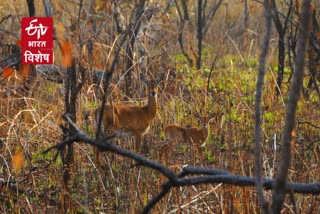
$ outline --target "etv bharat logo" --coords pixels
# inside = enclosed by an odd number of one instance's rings
[[[52,17],[23,17],[21,25],[21,39],[22,55],[21,53],[22,64],[53,64],[53,21]]]

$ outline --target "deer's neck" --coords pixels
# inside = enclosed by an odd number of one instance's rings
[[[206,127],[202,127],[202,131],[204,139],[207,140],[210,134],[210,126],[209,121],[206,125]]]
[[[147,114],[150,119],[152,119],[156,116],[157,110],[157,98],[156,96],[154,97],[150,95],[149,95],[148,99],[148,103],[145,107]]]

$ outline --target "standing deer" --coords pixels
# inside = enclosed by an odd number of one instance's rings
[[[113,135],[119,138],[129,136],[135,136],[135,149],[138,153],[140,150],[140,146],[142,138],[148,131],[151,123],[155,117],[157,112],[157,102],[158,84],[164,79],[164,73],[156,80],[147,80],[145,76],[140,72],[140,79],[147,85],[148,101],[147,105],[141,107],[124,105],[120,104],[116,105],[105,105],[103,113],[101,120],[101,133],[108,136]],[[94,111],[96,125],[101,117],[100,116],[101,107]],[[98,151],[95,151],[95,157],[99,156],[98,155]]]
[[[173,149],[179,144],[187,143],[188,144],[196,147],[200,156],[201,160],[203,160],[203,150],[202,150],[206,143],[209,135],[210,129],[209,123],[213,118],[213,113],[208,116],[201,116],[198,114],[194,114],[195,117],[200,120],[201,124],[201,128],[188,127],[184,127],[177,125],[172,124],[165,127],[164,132],[166,140],[165,143],[160,150],[160,156],[159,154],[160,161],[164,155],[165,157],[165,163],[167,164],[168,157],[168,153],[171,153]]]

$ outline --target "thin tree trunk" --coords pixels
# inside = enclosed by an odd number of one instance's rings
[[[188,12],[187,1],[188,0],[181,0],[182,7],[184,16],[183,18],[185,21],[189,21],[190,20]]]
[[[68,114],[75,124],[76,122],[76,97],[75,90],[77,82],[76,75],[75,63],[73,62],[71,67],[67,69],[67,77],[65,81],[65,114]],[[70,191],[69,184],[71,167],[73,162],[74,157],[73,150],[73,144],[68,142],[67,146],[67,150],[63,149],[61,152],[61,157],[63,165],[63,182],[65,193],[62,198],[64,212],[67,212],[71,203],[71,199],[69,196]],[[69,133],[73,133],[72,126],[62,129],[63,133],[62,132],[62,136],[63,142],[67,140],[71,137]]]
[[[35,9],[34,0],[27,0],[28,9],[29,13],[29,17],[34,17],[35,15]]]
[[[299,28],[300,30],[300,35],[298,39],[297,46],[297,55],[295,63],[295,70],[294,70],[292,83],[290,87],[289,97],[284,128],[283,133],[282,142],[283,144],[281,154],[280,166],[278,170],[275,178],[275,182],[272,193],[272,213],[280,213],[283,205],[286,194],[286,187],[288,175],[288,171],[291,164],[291,148],[292,134],[295,124],[297,104],[298,102],[302,84],[304,71],[304,67],[307,44],[309,40],[309,25],[311,18],[310,9],[311,11],[311,0],[304,0],[302,4],[301,20]]]
[[[285,34],[286,33],[283,32],[279,33],[278,50],[278,69],[277,86],[276,85],[277,96],[281,95],[280,94],[281,84],[282,84],[284,75],[284,71],[285,53]]]
[[[125,92],[128,97],[132,98],[133,94],[132,93],[132,80],[133,62],[133,58],[134,48],[136,40],[136,38],[140,29],[141,21],[144,10],[145,0],[139,0],[139,2],[137,6],[136,5],[135,20],[133,24],[131,24],[132,28],[130,29],[129,40],[126,50],[126,67],[125,72],[127,73],[125,77]]]
[[[261,115],[261,110],[262,90],[264,81],[265,71],[266,56],[267,56],[270,39],[271,35],[272,19],[271,5],[269,0],[264,0],[264,10],[266,21],[266,32],[259,61],[258,79],[256,85],[255,108],[255,143],[256,147],[255,154],[255,164],[256,182],[256,186],[257,192],[262,209],[263,213],[267,213],[269,212],[268,208],[268,204],[263,195],[262,173],[261,164],[262,166],[261,153],[261,143],[262,139],[261,134],[261,128],[262,124]]]
[[[197,70],[201,69],[201,61],[202,43],[202,24],[203,26],[202,19],[202,15],[203,11],[202,6],[202,0],[198,0],[198,5],[197,22],[197,34],[198,44],[197,53],[196,68]]]
[[[280,92],[282,82],[283,82],[284,71],[285,57],[285,36],[290,18],[289,18],[291,13],[292,7],[292,0],[290,0],[287,15],[286,13],[284,24],[282,24],[280,19],[279,14],[275,0],[272,0],[272,9],[274,10],[273,17],[274,22],[278,33],[279,38],[278,39],[278,69],[277,84],[275,87],[276,93],[277,91],[276,95],[279,96],[281,91]]]

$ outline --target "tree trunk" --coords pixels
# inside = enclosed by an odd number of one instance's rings
[[[197,36],[198,42],[196,66],[196,69],[199,70],[201,69],[201,61],[202,43],[202,30],[203,26],[202,19],[202,15],[203,11],[202,6],[202,0],[198,0],[198,5],[197,22]]]
[[[281,141],[283,144],[281,154],[280,166],[278,170],[276,175],[272,193],[272,213],[280,213],[283,205],[286,194],[286,188],[289,168],[291,164],[291,149],[292,133],[295,125],[297,104],[299,99],[303,78],[305,58],[307,48],[307,44],[309,40],[309,27],[311,16],[310,12],[311,8],[311,0],[304,0],[302,4],[301,17],[301,21],[298,29],[300,29],[297,45],[297,55],[293,74],[293,78],[292,83],[290,87],[289,98],[286,112],[286,116],[282,139]]]
[[[132,93],[132,81],[133,61],[134,45],[135,47],[136,38],[139,32],[141,23],[142,16],[144,12],[145,0],[140,0],[135,10],[135,19],[134,23],[130,24],[132,26],[130,27],[129,40],[126,49],[126,66],[125,73],[126,71],[125,80],[125,92],[128,97],[132,98],[133,94]]]

